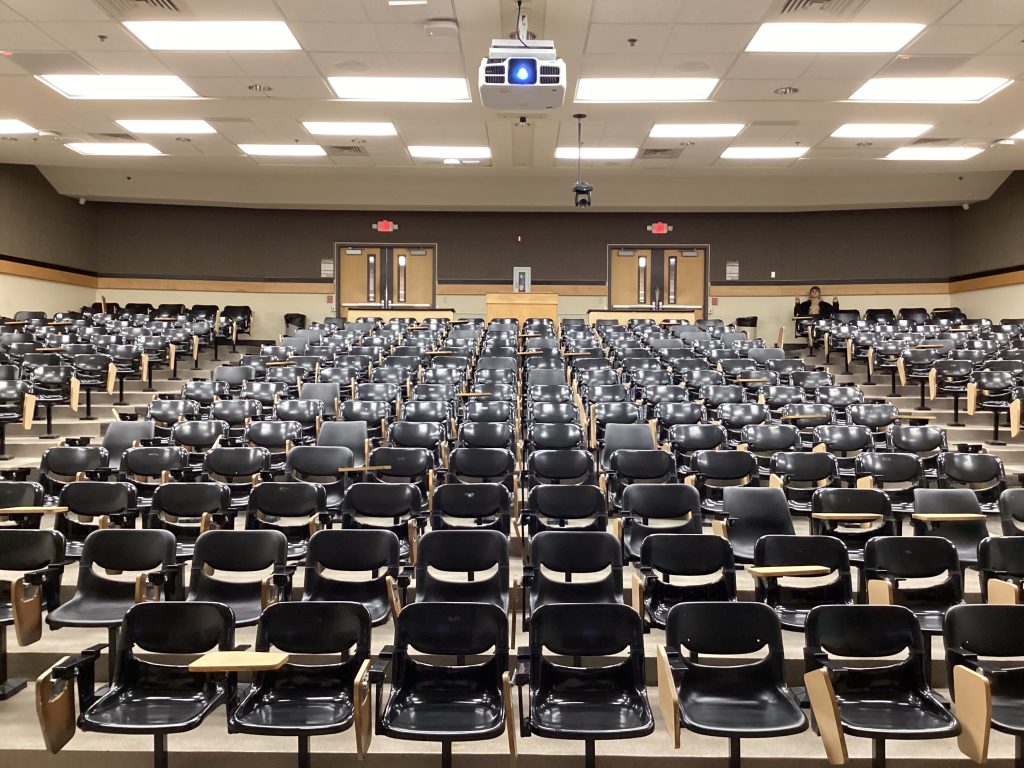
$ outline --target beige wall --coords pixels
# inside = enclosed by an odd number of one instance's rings
[[[1024,285],[1010,285],[951,294],[950,304],[958,307],[970,317],[985,317],[995,320],[1024,317]]]
[[[95,290],[88,287],[12,275],[0,274],[0,314],[11,317],[18,310],[42,310],[51,315],[57,312],[78,309],[95,301]]]

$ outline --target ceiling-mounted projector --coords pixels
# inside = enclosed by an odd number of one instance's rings
[[[558,57],[552,40],[528,40],[526,13],[519,12],[516,38],[492,40],[488,57],[482,60],[479,70],[478,85],[483,106],[494,109],[521,112],[542,111],[563,106],[566,88],[566,63]]]

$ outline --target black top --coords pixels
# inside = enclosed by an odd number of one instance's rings
[[[818,317],[823,318],[830,318],[834,312],[838,311],[839,307],[838,299],[834,304],[821,299],[819,302],[819,312]],[[794,317],[811,316],[811,302],[809,299],[802,302],[795,303],[794,308]]]

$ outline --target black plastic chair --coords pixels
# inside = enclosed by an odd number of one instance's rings
[[[55,513],[54,528],[65,537],[67,558],[74,559],[80,557],[86,536],[104,527],[123,528],[134,528],[138,515],[135,488],[127,483],[80,481],[74,481],[63,487],[58,498],[58,507],[67,509]]]
[[[624,556],[628,561],[636,561],[640,559],[643,542],[649,535],[675,533],[700,534],[702,525],[700,494],[691,486],[676,484],[653,485],[635,484],[626,488],[622,495],[621,530]]]
[[[755,578],[755,600],[765,603],[775,610],[784,629],[802,632],[808,612],[815,606],[829,604],[853,604],[853,592],[849,558],[845,545],[838,539],[827,536],[766,535],[760,538],[755,545],[754,562],[747,570]]]
[[[488,530],[442,530],[426,533],[419,542],[415,567],[415,602],[461,603],[471,602],[495,605],[508,615],[510,607],[509,539],[499,532]]]
[[[390,738],[442,742],[442,768],[452,768],[452,742],[495,738],[508,730],[510,752],[515,753],[513,724],[506,721],[512,710],[508,668],[508,623],[506,614],[493,605],[474,603],[426,603],[408,605],[396,619],[394,646],[381,653],[370,672],[370,681],[377,686],[376,733]],[[412,654],[413,649],[424,654],[451,659],[454,663],[430,661]],[[383,686],[388,666],[391,670],[391,690],[385,701]],[[487,653],[483,658],[472,663],[466,658]]]
[[[1006,487],[1005,472],[1001,458],[992,454],[976,453],[945,452],[938,456],[938,479],[940,488],[967,488],[974,492],[985,511],[995,511],[1000,495]]]
[[[783,491],[792,514],[805,516],[809,515],[813,493],[820,488],[829,487],[838,487],[841,483],[838,464],[835,458],[827,452],[781,452],[774,455],[770,463],[770,485]]]
[[[978,566],[982,599],[986,602],[996,604],[1021,604],[1021,587],[1024,582],[1024,538],[1017,536],[986,537],[978,547]]]
[[[40,638],[42,625],[41,611],[55,609],[59,604],[61,583],[64,567],[64,539],[57,531],[4,529],[0,533],[0,570],[23,574],[10,582],[10,594],[0,601],[0,701],[8,699],[26,687],[28,680],[9,678],[7,643],[7,628],[15,625],[19,646],[29,645]]]
[[[196,539],[206,530],[229,530],[233,528],[234,515],[231,509],[231,494],[227,485],[216,482],[190,482],[186,483],[169,483],[158,486],[153,493],[149,512],[143,520],[145,528],[158,528],[170,531],[175,537],[178,562],[191,559]]]
[[[245,526],[247,530],[279,530],[288,537],[288,559],[304,559],[309,538],[318,530],[330,526],[330,519],[327,512],[325,488],[317,483],[294,481],[290,482],[263,482],[255,486],[249,496]]]
[[[1001,521],[1002,535],[1007,536],[1013,536],[1024,535],[1024,489],[1014,489],[1005,489],[1000,495],[998,502],[998,507]]]
[[[244,531],[212,530],[201,534],[195,542],[186,601],[194,602],[217,602],[230,606],[235,626],[251,626],[257,623],[263,610],[270,604],[291,599],[291,575],[287,565],[287,539],[283,533],[274,530]],[[264,580],[258,577],[243,578],[242,574],[255,574],[272,568],[272,574]],[[232,573],[231,579],[218,578],[217,570]]]
[[[12,529],[39,529],[41,525],[41,517],[47,511],[44,505],[45,498],[43,485],[35,482],[19,480],[0,480],[0,531]]]
[[[858,566],[862,565],[864,545],[868,540],[877,536],[897,536],[900,530],[887,496],[880,490],[868,488],[827,488],[816,491],[812,497],[810,531],[812,535],[832,536],[842,541],[846,547],[852,564]]]
[[[277,651],[316,657],[299,663],[290,661],[279,669],[257,672],[248,691],[232,710],[228,723],[228,732],[298,737],[298,768],[310,768],[310,740],[311,736],[340,733],[356,725],[357,752],[362,759],[368,747],[372,717],[369,688],[366,684],[370,665],[370,618],[364,606],[350,602],[295,602],[270,605],[260,618],[255,647],[256,652]]]
[[[638,738],[653,733],[654,721],[645,689],[643,628],[640,616],[628,606],[601,604],[569,604],[539,608],[531,622],[529,647],[519,649],[515,680],[519,688],[519,705],[522,735],[534,734],[548,738],[584,740],[585,744],[585,765],[589,768],[596,766],[596,739]],[[608,657],[619,653],[627,649],[627,657],[605,666],[589,668],[583,666],[584,657]],[[567,664],[544,654],[545,648],[554,655],[569,657],[572,661]],[[528,685],[528,702],[523,702],[523,686]]]
[[[885,741],[889,739],[936,739],[959,735],[960,725],[927,683],[928,645],[913,613],[902,606],[849,606],[818,606],[807,617],[804,656],[806,668],[805,681],[818,728],[822,733],[830,763],[838,764],[847,761],[846,735],[872,739],[872,768],[885,768]],[[901,654],[904,650],[907,654],[905,658],[878,664],[876,658]]]
[[[954,701],[954,713],[964,728],[960,743],[961,750],[976,762],[985,763],[987,756],[990,730],[994,729],[1012,736],[1015,742],[1014,765],[1020,765],[1024,733],[1024,703],[1020,693],[1024,680],[1024,671],[1017,661],[1024,653],[1024,605],[961,605],[950,609],[945,618],[944,635],[947,676]]]
[[[684,479],[685,484],[694,486],[700,493],[702,511],[709,517],[721,517],[723,492],[726,488],[758,486],[760,473],[756,457],[749,452],[736,450],[698,450],[693,453],[690,460],[689,472]]]
[[[522,526],[529,541],[543,531],[568,531],[582,530],[605,531],[608,517],[606,498],[599,487],[591,485],[541,485],[532,489],[528,497],[527,506],[522,515]]]
[[[387,622],[389,616],[397,615],[408,584],[408,575],[401,570],[398,539],[392,532],[381,530],[334,530],[317,531],[310,539],[305,562],[303,601],[356,602],[364,606],[374,627]],[[368,573],[368,578],[355,578],[357,572]],[[344,577],[326,571],[346,572]]]
[[[644,539],[632,584],[633,607],[645,618],[645,626],[664,628],[667,615],[676,604],[687,602],[710,602],[733,601],[737,599],[735,567],[731,545],[719,536],[700,536],[682,533],[654,533]],[[672,577],[685,577],[686,581],[673,583]]]
[[[413,546],[423,523],[421,515],[423,504],[419,489],[415,485],[390,483],[357,482],[347,488],[340,512],[341,526],[346,529],[381,529],[391,531],[399,538],[401,556],[404,560],[413,557]]]
[[[778,616],[767,606],[748,603],[690,603],[674,606],[667,617],[665,646],[658,648],[658,683],[663,716],[675,746],[680,747],[680,726],[699,734],[729,739],[729,766],[737,768],[741,765],[741,740],[745,738],[773,738],[799,733],[807,729],[807,720],[785,680],[785,657]],[[702,658],[709,656],[731,658],[739,655],[764,652],[765,656],[752,661],[737,659],[731,665],[707,664]]]
[[[956,548],[961,568],[977,568],[979,544],[989,536],[986,519],[974,494],[969,489],[916,489],[914,493],[913,529],[916,536],[936,536],[947,538]]]
[[[729,540],[737,563],[753,563],[756,543],[762,536],[771,534],[788,535],[795,534],[792,517],[784,493],[778,488],[736,488],[725,488],[723,495],[723,514],[725,519],[712,521],[715,533]]]
[[[95,692],[95,663],[103,646],[94,646],[75,659],[61,661],[40,678],[37,688],[37,708],[48,750],[56,754],[73,735],[65,730],[75,722],[75,685],[70,684],[77,679],[78,701],[82,710],[76,721],[80,730],[114,734],[150,734],[154,735],[153,768],[168,768],[167,734],[189,731],[199,726],[214,710],[234,695],[235,678],[218,673],[193,673],[187,664],[156,663],[137,654],[136,647],[149,654],[193,655],[215,650],[227,651],[234,649],[234,631],[230,608],[220,604],[171,602],[134,605],[125,615],[119,644],[109,646],[109,654],[117,657],[116,672],[109,687]]]
[[[436,531],[443,530],[482,529],[497,531],[508,537],[510,533],[514,511],[518,504],[505,486],[499,483],[480,483],[476,484],[444,484],[437,488],[433,495],[429,518],[431,528]],[[519,522],[517,518],[514,523],[518,528]]]

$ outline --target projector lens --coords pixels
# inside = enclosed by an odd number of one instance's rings
[[[518,59],[510,59],[508,63],[508,82],[515,85],[532,85],[537,83],[537,62],[534,58],[526,59],[516,58]]]

